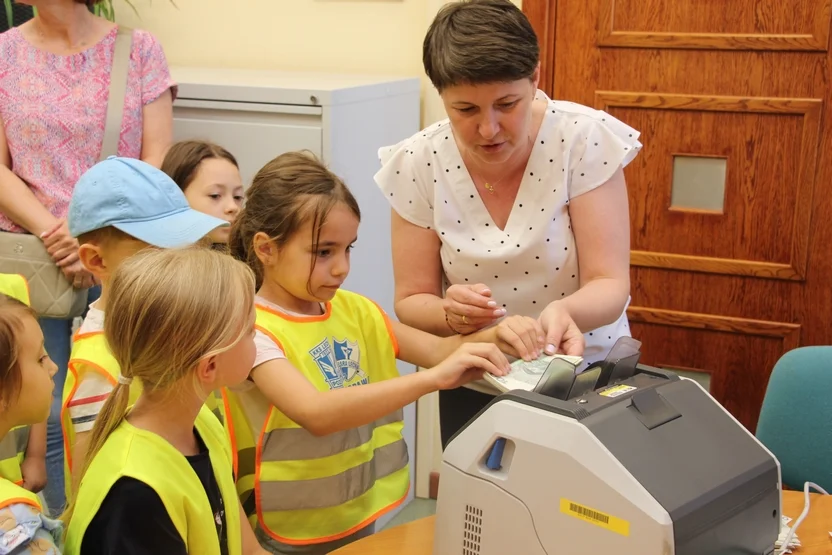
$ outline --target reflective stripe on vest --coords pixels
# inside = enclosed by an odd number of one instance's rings
[[[19,485],[23,482],[21,467],[28,444],[30,428],[29,426],[21,426],[11,430],[7,435],[0,439],[0,477]]]
[[[187,553],[203,555],[221,555],[214,514],[202,484],[185,457],[169,443],[157,435],[134,427],[123,420],[96,455],[83,479],[77,495],[75,509],[66,534],[65,555],[78,555],[85,532],[114,483],[123,477],[130,477],[146,484],[158,494],[167,510],[170,518],[185,544]],[[229,555],[241,555],[242,544],[238,504],[232,472],[231,454],[225,433],[210,410],[204,407],[196,418],[195,427],[208,450],[214,475],[219,486],[223,501]]]
[[[0,274],[0,292],[14,298],[27,305],[30,305],[30,297],[28,283],[23,276],[16,274]]]
[[[251,436],[250,405],[262,403],[262,394],[255,388],[226,393],[237,456],[238,490],[245,505],[250,489],[257,489],[257,524],[274,540],[291,546],[329,542],[349,535],[368,525],[403,502],[409,490],[409,472],[407,447],[402,436],[404,414],[400,411],[361,427],[316,438],[272,406],[265,421],[255,424],[260,433],[256,444]],[[340,290],[329,304],[325,316],[298,318],[285,315],[262,306],[257,306],[257,327],[281,345],[288,359],[320,390],[354,386],[398,377],[396,366],[396,344],[386,316],[372,301],[353,293]]]
[[[102,331],[75,335],[62,396],[61,413],[61,424],[63,432],[64,448],[64,463],[65,477],[71,477],[73,465],[73,450],[75,443],[75,433],[70,414],[69,405],[84,375],[88,372],[95,372],[105,377],[114,388],[120,373],[120,366],[111,353]],[[136,379],[130,386],[129,405],[133,404],[141,391],[141,385]],[[65,490],[68,502],[71,496],[72,479],[65,479]]]
[[[39,511],[42,511],[42,506],[37,495],[6,479],[0,478],[0,510],[13,504],[21,503],[33,506]]]

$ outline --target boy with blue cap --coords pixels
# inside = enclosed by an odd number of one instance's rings
[[[122,262],[145,247],[176,248],[194,244],[218,227],[228,225],[225,221],[191,209],[181,190],[171,178],[151,165],[135,159],[111,157],[94,166],[83,175],[76,185],[69,205],[68,222],[70,234],[80,242],[79,256],[83,264],[102,284],[101,297],[91,305],[82,325],[74,339],[67,377],[63,392],[61,416],[64,439],[65,465],[65,487],[68,500],[74,485],[70,477],[82,467],[88,438],[97,416],[120,377],[120,368],[110,352],[103,334],[104,319],[109,279]],[[131,385],[130,404],[138,397],[139,387],[137,383]]]

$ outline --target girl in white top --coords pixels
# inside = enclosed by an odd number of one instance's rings
[[[436,17],[425,39],[423,57],[427,74],[439,92],[450,117],[402,142],[379,150],[382,167],[375,179],[393,208],[392,237],[396,287],[396,313],[402,322],[438,334],[467,334],[496,323],[507,314],[537,317],[546,333],[546,352],[583,355],[587,364],[603,358],[618,338],[629,334],[625,310],[629,297],[629,225],[626,187],[622,170],[639,152],[638,132],[606,113],[569,102],[553,101],[537,89],[540,71],[538,40],[525,15],[510,0],[469,0],[447,4]],[[440,410],[443,444],[490,400],[493,390],[481,382],[462,389],[440,393]]]

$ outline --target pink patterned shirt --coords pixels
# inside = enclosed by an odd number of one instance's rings
[[[98,162],[102,148],[113,53],[117,32],[115,28],[95,46],[77,54],[62,56],[39,50],[25,40],[18,27],[0,34],[0,114],[11,156],[13,171],[28,184],[38,200],[56,217],[64,218],[76,182],[83,173]],[[118,151],[119,156],[140,158],[142,142],[142,107],[157,99],[169,88],[176,92],[162,47],[152,35],[146,31],[134,30],[123,118]],[[24,232],[0,212],[0,230]]]

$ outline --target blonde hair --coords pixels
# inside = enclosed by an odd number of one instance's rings
[[[129,258],[115,272],[110,284],[104,332],[112,354],[120,366],[122,377],[141,380],[144,393],[183,394],[174,387],[192,372],[201,360],[229,350],[251,331],[254,302],[254,275],[247,266],[227,255],[198,246],[183,249],[145,250]],[[120,425],[125,416],[129,397],[129,386],[118,383],[104,405],[94,425],[83,469],[79,476],[83,476],[111,433]],[[68,523],[74,508],[74,501],[61,518]]]

